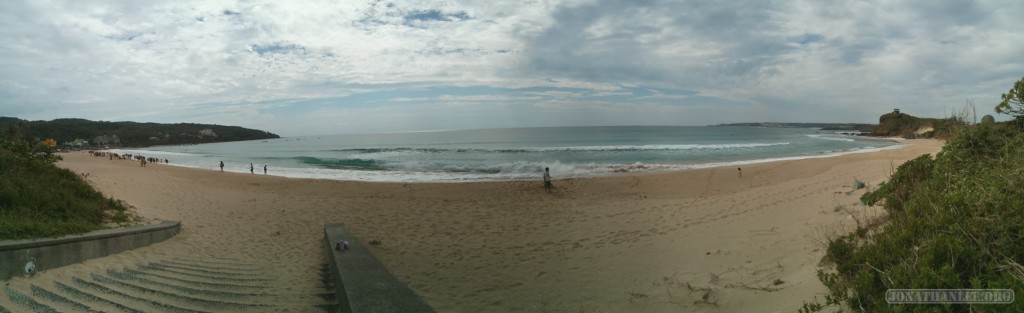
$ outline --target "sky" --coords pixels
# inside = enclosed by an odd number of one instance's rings
[[[780,1],[539,0],[511,1],[262,1],[0,0],[0,115],[36,120],[75,118],[110,121],[214,123],[264,129],[284,136],[514,127],[646,125],[706,125],[737,122],[877,122],[878,116],[895,108],[920,117],[942,117],[972,101],[979,115],[991,114],[1000,96],[1024,75],[1024,1],[900,1],[896,0]]]

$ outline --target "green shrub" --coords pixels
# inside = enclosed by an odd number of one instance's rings
[[[933,159],[927,154],[909,161],[899,167],[889,180],[861,198],[866,205],[882,204],[888,215],[887,223],[867,236],[848,235],[834,239],[828,244],[826,257],[835,263],[836,276],[818,276],[830,290],[831,303],[842,302],[853,311],[886,312],[1024,312],[1024,298],[1009,305],[973,305],[957,304],[935,305],[889,305],[885,300],[885,290],[897,288],[947,289],[952,288],[1012,288],[1018,297],[1024,296],[1024,212],[1024,137],[1019,128],[1010,123],[1001,125],[961,127]],[[818,308],[812,304],[803,308]]]
[[[934,162],[928,154],[922,155],[899,166],[888,182],[883,182],[875,191],[863,194],[861,201],[865,204],[870,205],[874,205],[880,200],[884,199],[886,202],[886,208],[890,210],[902,210],[904,203],[909,197],[913,189],[917,188],[919,183],[928,179],[931,177]]]
[[[127,209],[119,202],[105,197],[90,186],[76,174],[68,170],[56,167],[53,163],[60,158],[47,147],[33,144],[16,136],[10,131],[5,138],[0,139],[0,239],[19,239],[57,236],[87,232],[101,228],[108,211],[123,212]]]

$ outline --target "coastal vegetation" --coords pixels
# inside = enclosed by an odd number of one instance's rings
[[[773,127],[778,128],[818,128],[822,130],[873,136],[878,137],[898,137],[910,139],[917,138],[947,138],[951,136],[952,130],[964,122],[953,118],[923,118],[900,112],[895,111],[881,115],[878,124],[846,123],[785,123],[765,122],[720,124],[715,126]]]
[[[191,144],[281,138],[277,135],[269,132],[235,126],[227,126],[207,124],[181,123],[173,124],[122,122],[93,121],[82,119],[57,119],[50,121],[28,121],[11,117],[0,117],[0,129],[19,124],[26,137],[40,140],[52,139],[61,144],[73,142],[78,139],[90,142],[86,146],[102,147],[107,146],[142,147],[158,145],[168,145]]]
[[[898,137],[910,139],[917,138],[940,138],[945,139],[950,137],[954,129],[965,122],[961,119],[955,118],[925,118],[917,117],[896,110],[896,111],[884,114],[880,117],[878,125],[869,133],[873,136],[886,137]],[[965,115],[966,112],[961,112],[953,115]]]
[[[1017,81],[1007,93],[1001,95],[1002,101],[996,106],[995,110],[997,113],[1011,115],[1019,117],[1024,116],[1024,79]]]
[[[1020,101],[1024,83],[1022,78],[1010,91],[1018,96],[1003,96],[1004,103],[1016,101],[1016,107],[1000,104],[997,112],[1014,115],[1017,119],[1004,123],[985,123],[951,129],[952,136],[936,156],[923,155],[899,166],[888,181],[862,196],[861,201],[867,205],[881,205],[885,212],[884,222],[859,224],[855,232],[829,239],[825,259],[834,265],[834,270],[821,270],[817,276],[830,289],[822,304],[818,300],[804,305],[800,312],[816,312],[830,305],[840,305],[857,312],[1017,312],[1024,311],[1024,238],[1024,116]],[[891,305],[885,300],[888,289],[1013,289],[1017,299],[1011,304],[913,304]]]
[[[53,164],[61,158],[53,152],[53,148],[34,140],[30,140],[15,126],[7,129],[0,137],[0,239],[19,239],[49,237],[82,233],[102,228],[105,223],[123,223],[128,221],[127,207],[120,201],[105,197],[85,182],[83,178],[66,169],[59,168]]]

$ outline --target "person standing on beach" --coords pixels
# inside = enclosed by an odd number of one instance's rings
[[[740,168],[738,168],[738,174],[739,178],[742,178],[742,169]]]
[[[225,171],[224,170],[224,165],[223,161],[220,161],[220,166],[219,164],[221,172]]]
[[[250,163],[250,172],[254,174],[254,167],[253,163]]]
[[[552,188],[551,178],[550,174],[549,169],[548,167],[545,167],[545,171],[543,175],[544,185],[546,192],[550,193]]]
[[[267,173],[267,165],[264,165],[264,168],[263,168],[265,176]]]

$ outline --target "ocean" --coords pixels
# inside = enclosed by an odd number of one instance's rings
[[[267,165],[269,174],[290,177],[385,182],[453,182],[539,179],[545,167],[549,167],[554,178],[585,177],[680,170],[718,166],[731,166],[779,160],[810,158],[871,151],[897,147],[899,143],[884,139],[843,135],[817,129],[722,126],[692,127],[570,127],[495,129],[290,137],[280,139],[132,149],[114,149],[109,151],[169,159],[171,165],[217,170],[220,161],[225,162],[225,171],[249,173],[249,163],[255,164],[257,174]]]

